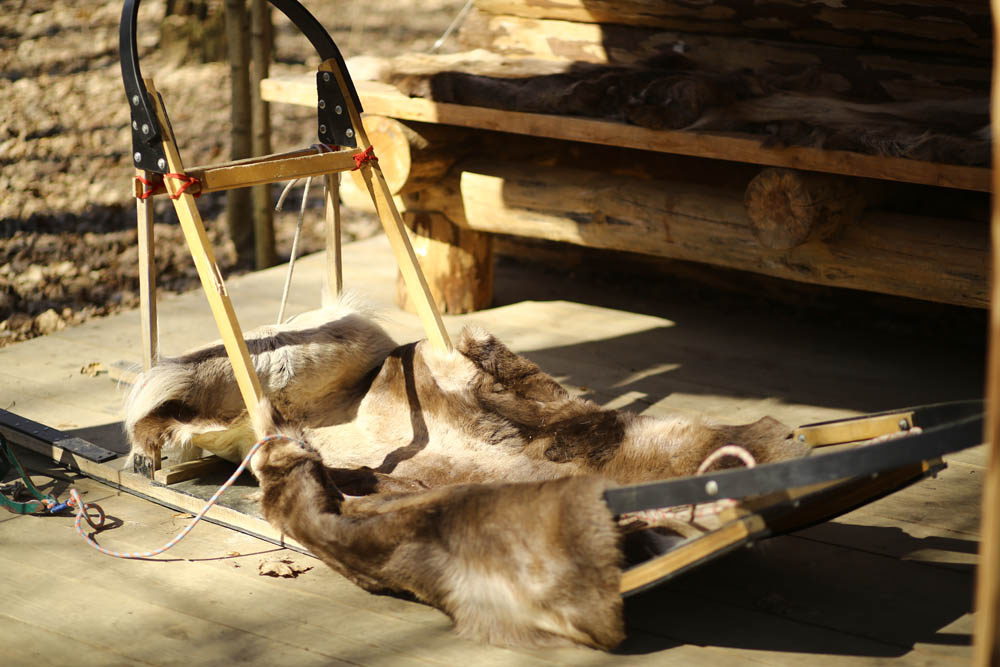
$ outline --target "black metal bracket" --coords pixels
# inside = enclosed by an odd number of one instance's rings
[[[0,410],[0,433],[16,444],[23,444],[27,442],[33,442],[56,446],[97,463],[103,463],[117,458],[119,454],[83,439],[66,433],[5,410]]]
[[[167,173],[167,163],[162,147],[162,132],[156,118],[152,101],[141,75],[136,37],[138,11],[140,0],[125,0],[119,25],[119,53],[123,82],[131,114],[133,149],[133,164],[138,168],[160,174]],[[321,143],[356,147],[355,131],[344,106],[344,95],[333,76],[318,74],[318,136]],[[349,94],[358,112],[362,111],[361,103],[341,53],[329,34],[311,13],[296,0],[268,0],[271,4],[285,14],[307,38],[324,61],[334,59],[342,73]]]

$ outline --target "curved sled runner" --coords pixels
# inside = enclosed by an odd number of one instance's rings
[[[841,444],[840,451],[738,470],[611,489],[604,494],[606,502],[615,514],[707,502],[720,498],[741,498],[735,506],[720,513],[718,525],[698,528],[699,534],[665,552],[624,570],[620,592],[628,596],[662,582],[756,540],[793,531],[839,516],[936,473],[945,466],[940,456],[981,444],[983,431],[983,401],[964,401],[929,405],[801,426],[793,436],[815,448]],[[903,436],[869,444],[872,439]]]

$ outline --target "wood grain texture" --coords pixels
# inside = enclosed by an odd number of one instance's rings
[[[629,0],[625,2],[597,0],[476,0],[476,6],[485,12],[533,18],[558,19],[589,23],[652,26],[686,32],[753,36],[771,39],[835,45],[854,48],[919,51],[989,59],[991,38],[989,16],[983,3],[965,2],[942,3],[931,0],[914,0],[903,3],[892,0],[862,0],[844,4],[834,4],[820,0],[799,0],[764,4],[750,0],[730,0],[711,4],[692,0]]]
[[[975,631],[973,663],[979,667],[1000,664],[1000,278],[996,275],[1000,268],[1000,205],[995,198],[992,202],[991,237],[992,281],[986,399],[987,415],[984,438],[989,446],[987,469],[981,504],[982,511],[980,561],[976,582],[976,601],[977,617]],[[991,123],[994,133],[1000,126],[1000,41],[994,45]],[[991,0],[994,29],[1000,29],[1000,0]],[[1000,142],[994,140],[992,147],[994,164],[1000,159]],[[994,192],[1000,192],[1000,170],[994,169],[993,174]]]
[[[457,227],[440,213],[403,213],[404,220],[411,234],[411,240],[433,297],[442,313],[451,314],[469,313],[487,308],[492,301],[494,280],[493,235]],[[401,274],[397,281],[397,305],[411,312],[415,312]]]
[[[873,211],[826,242],[817,241],[781,251],[759,246],[743,203],[743,191],[677,181],[644,180],[581,169],[545,167],[480,159],[460,163],[449,180],[402,197],[408,210],[439,211],[457,225],[478,231],[510,234],[693,261],[697,261],[811,283],[866,290],[975,307],[987,306],[987,261],[984,226],[969,221],[936,219]]]
[[[139,288],[143,368],[147,370],[154,364],[158,356],[158,336],[157,321],[155,244],[152,203],[137,196],[136,201],[137,225],[137,242],[139,277]],[[136,170],[137,176],[141,176],[148,181],[152,179],[152,172]]]
[[[982,60],[948,59],[907,51],[863,50],[826,45],[809,45],[731,35],[678,32],[655,27],[539,19],[473,12],[463,24],[459,37],[466,48],[482,48],[505,56],[542,58],[570,62],[604,63],[633,66],[664,57],[696,68],[719,72],[747,69],[757,72],[776,71],[813,79],[818,88],[856,100],[881,101],[908,101],[985,95],[989,85],[989,66]]]
[[[437,102],[420,98],[408,98],[388,84],[358,81],[357,88],[367,112],[407,120],[442,124],[628,148],[799,169],[986,192],[990,191],[989,170],[984,168],[941,164],[900,158],[880,157],[845,151],[800,147],[781,147],[765,146],[749,135],[655,130],[609,121],[510,111]],[[312,106],[316,103],[315,87],[311,80],[291,78],[269,78],[261,84],[266,99]]]
[[[857,223],[867,203],[868,185],[839,177],[785,169],[768,168],[763,170],[748,183],[745,195],[745,204],[753,233],[762,246],[772,249],[790,249],[811,241],[824,240],[835,234],[842,226]]]

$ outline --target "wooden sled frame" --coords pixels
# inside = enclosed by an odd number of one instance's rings
[[[946,465],[939,457],[916,461],[885,471],[821,482],[743,498],[734,507],[722,510],[719,527],[684,541],[667,551],[623,571],[620,590],[624,596],[636,594],[760,539],[798,530],[834,518],[903,488],[941,470]],[[956,433],[951,436],[958,439],[948,452],[980,444],[981,422],[973,416],[981,410],[981,403],[976,401],[946,404],[901,410],[802,426],[794,430],[792,437],[815,448],[839,445],[846,447],[864,446],[867,441],[884,436],[903,435],[915,427],[957,430],[953,426],[964,421],[973,426],[971,438]]]
[[[339,295],[343,284],[340,253],[339,205],[335,174],[359,169],[391,246],[405,284],[430,343],[440,350],[452,350],[452,345],[360,118],[361,106],[340,52],[321,25],[296,0],[272,0],[306,35],[324,58],[318,69],[320,146],[204,167],[184,168],[165,107],[151,79],[144,79],[139,72],[135,35],[139,0],[126,0],[122,14],[120,37],[123,79],[132,111],[133,157],[137,170],[135,191],[139,242],[140,298],[144,368],[149,369],[157,360],[153,222],[149,196],[165,193],[173,200],[175,210],[249,415],[255,420],[262,389],[195,201],[198,194],[323,175],[327,188],[328,285],[331,295]],[[161,460],[136,457],[136,470],[154,477],[161,467]],[[156,180],[162,174],[163,189],[145,188]],[[324,143],[331,138],[342,143],[335,146]],[[353,144],[357,147],[341,148],[341,144]],[[323,92],[332,97],[328,103]]]

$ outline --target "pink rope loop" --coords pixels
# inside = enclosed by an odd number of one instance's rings
[[[89,545],[99,552],[112,557],[127,559],[149,559],[161,554],[173,547],[183,539],[216,503],[226,489],[231,486],[247,467],[252,457],[264,444],[278,440],[303,443],[297,439],[282,435],[274,435],[266,437],[255,443],[233,473],[213,495],[193,520],[176,536],[160,548],[150,551],[138,553],[133,552],[123,553],[111,550],[101,546],[90,536],[84,533],[81,522],[85,519],[95,531],[99,531],[103,525],[105,516],[103,510],[95,503],[83,503],[76,488],[71,489],[69,505],[75,507],[77,512],[74,525],[79,535],[85,539]],[[87,514],[88,508],[97,511],[99,516],[95,524]]]
[[[708,456],[700,465],[697,470],[696,474],[702,474],[710,467],[720,459],[728,456],[732,457],[739,458],[747,468],[753,468],[757,464],[754,458],[745,448],[732,444],[728,444],[718,449]]]

